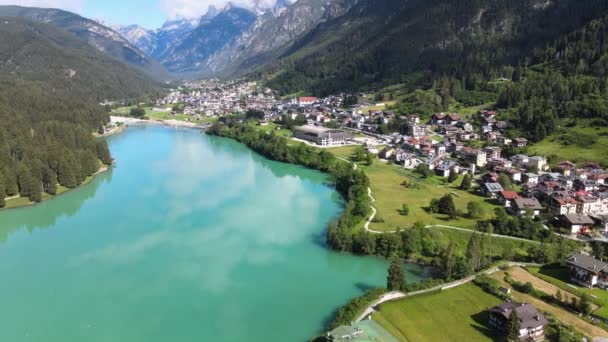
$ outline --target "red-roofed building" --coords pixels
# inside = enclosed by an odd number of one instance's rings
[[[549,202],[549,208],[550,212],[556,215],[560,215],[575,214],[577,211],[577,202],[574,198],[566,197],[567,198],[561,197],[551,197],[548,202]]]
[[[520,197],[519,196],[516,191],[501,191],[498,195],[498,199],[501,204],[506,208],[510,208],[511,206],[512,201]]]
[[[300,106],[303,106],[315,104],[318,100],[318,98],[316,97],[300,97],[298,102]]]

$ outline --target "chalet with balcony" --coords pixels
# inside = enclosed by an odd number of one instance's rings
[[[589,288],[597,287],[606,288],[608,284],[608,269],[607,271],[608,264],[591,256],[578,252],[570,255],[566,260],[566,264],[571,273],[571,281],[582,286]]]
[[[511,313],[514,312],[520,323],[520,328],[519,337],[521,341],[541,341],[545,339],[544,327],[550,323],[548,321],[533,305],[526,303],[506,302],[489,310],[489,326],[495,329],[506,332],[507,330],[507,326]]]

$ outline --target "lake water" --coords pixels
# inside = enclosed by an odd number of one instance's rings
[[[0,212],[0,341],[39,341],[52,342],[81,341],[303,341],[321,331],[335,309],[367,288],[384,285],[387,265],[383,260],[333,253],[324,246],[326,225],[340,214],[342,203],[338,194],[329,186],[325,175],[299,167],[266,160],[240,144],[226,139],[205,136],[195,130],[140,126],[128,128],[125,133],[109,138],[110,149],[117,161],[116,167],[87,185],[34,207]],[[409,266],[408,280],[418,279],[422,271],[414,266]]]

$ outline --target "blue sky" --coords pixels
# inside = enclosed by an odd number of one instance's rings
[[[77,13],[86,17],[102,21],[107,24],[112,25],[118,24],[122,25],[137,24],[152,29],[160,27],[167,19],[184,18],[197,18],[205,13],[210,5],[220,8],[231,2],[241,7],[250,7],[267,8],[276,2],[276,0],[0,0],[0,6],[6,4],[37,7],[47,7],[59,8]]]
[[[80,14],[90,18],[102,20],[110,24],[137,24],[149,28],[156,28],[161,26],[163,22],[167,19],[168,13],[166,13],[160,1],[148,0],[92,0],[90,1],[83,1],[82,8]]]

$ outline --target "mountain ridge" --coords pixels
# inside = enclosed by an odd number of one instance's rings
[[[7,17],[19,17],[51,25],[70,33],[84,41],[98,50],[158,80],[164,80],[169,78],[169,76],[161,65],[155,60],[149,57],[143,52],[132,44],[126,39],[115,31],[93,20],[85,18],[73,13],[59,9],[49,8],[24,7],[11,5],[0,6],[0,16]]]

